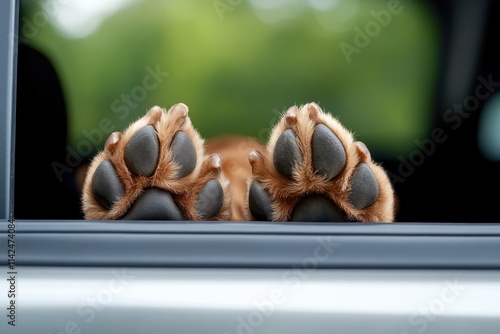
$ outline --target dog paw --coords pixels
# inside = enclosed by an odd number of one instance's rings
[[[83,211],[86,219],[99,220],[103,219],[110,220],[118,219],[137,220],[226,220],[230,215],[230,205],[229,182],[222,173],[220,156],[216,154],[206,155],[204,149],[204,141],[194,129],[188,116],[188,107],[181,103],[173,106],[168,112],[157,106],[151,108],[145,116],[130,125],[125,131],[112,133],[105,144],[104,150],[95,156],[88,170],[82,194]]]
[[[392,222],[394,218],[394,193],[390,181],[382,167],[373,162],[369,150],[362,142],[354,141],[352,134],[335,119],[325,112],[314,102],[300,108],[291,107],[282,118],[273,130],[264,152],[254,150],[248,155],[253,175],[249,182],[246,204],[249,220],[274,221],[307,221],[322,222],[345,221],[372,222]]]

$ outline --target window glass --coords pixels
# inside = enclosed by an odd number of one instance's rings
[[[415,147],[414,139],[425,137],[432,125],[431,108],[437,81],[438,48],[440,37],[435,13],[421,2],[356,0],[276,0],[226,1],[84,0],[80,1],[52,0],[39,1],[21,0],[20,43],[44,55],[52,65],[61,87],[61,102],[36,106],[32,132],[41,134],[35,154],[52,181],[56,180],[66,189],[74,189],[71,204],[40,204],[49,216],[70,207],[74,208],[82,175],[78,170],[100,149],[111,131],[120,131],[156,104],[167,108],[179,101],[189,105],[192,122],[203,137],[211,138],[224,134],[248,135],[265,142],[273,125],[287,107],[314,101],[336,117],[361,140],[365,142],[377,159],[407,156]],[[20,139],[28,130],[20,129],[19,152],[34,144]],[[28,172],[21,171],[18,177],[23,178]]]
[[[486,158],[500,162],[500,94],[497,94],[489,100],[485,107],[483,116],[480,120],[480,126],[479,137],[478,139],[481,151]]]
[[[105,117],[113,123],[102,131],[105,138],[110,128],[120,130],[155,104],[167,107],[181,100],[190,107],[190,115],[202,135],[210,138],[223,132],[253,136],[265,141],[270,127],[281,112],[292,105],[315,101],[339,118],[373,148],[392,154],[400,154],[412,148],[414,139],[425,132],[429,123],[429,109],[435,81],[438,37],[435,19],[430,11],[419,3],[387,1],[317,0],[239,1],[237,6],[221,1],[148,1],[144,0],[80,1],[49,0],[35,3],[23,20],[23,38],[50,57],[59,72],[67,99],[69,118],[69,145],[76,150]],[[101,145],[105,139],[96,140]]]

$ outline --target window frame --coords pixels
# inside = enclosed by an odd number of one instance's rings
[[[475,287],[468,291],[465,309],[474,310],[474,316],[449,317],[447,312],[429,333],[440,333],[444,327],[458,332],[473,328],[491,332],[498,327],[498,319],[485,319],[484,314],[477,314],[475,305],[491,306],[490,295],[483,293],[485,288],[496,289],[498,285],[495,280],[500,272],[500,223],[396,223],[390,224],[326,223],[195,222],[14,220],[14,157],[16,45],[19,0],[0,1],[0,45],[8,45],[0,50],[0,157],[4,157],[0,164],[0,246],[4,251],[13,239],[18,246],[16,261],[23,283],[19,287],[19,329],[29,332],[37,331],[52,332],[80,330],[80,326],[90,332],[102,332],[118,326],[122,332],[132,332],[138,324],[146,323],[150,330],[165,332],[165,318],[187,332],[239,330],[237,319],[257,314],[251,299],[239,309],[225,309],[209,307],[218,304],[213,300],[195,308],[175,307],[151,307],[164,298],[161,287],[177,291],[181,296],[192,294],[193,283],[218,289],[230,302],[240,298],[226,293],[221,283],[231,283],[242,291],[277,292],[290,277],[295,283],[298,276],[286,276],[295,270],[307,277],[302,283],[305,289],[323,284],[335,292],[347,286],[350,292],[368,282],[372,294],[335,295],[329,301],[324,294],[294,296],[297,304],[308,301],[293,313],[277,308],[272,325],[284,332],[296,333],[302,329],[298,324],[313,320],[316,332],[327,333],[352,320],[351,333],[367,333],[383,322],[386,329],[414,329],[411,320],[422,320],[409,312],[419,303],[419,293],[433,293],[436,288],[443,294],[444,279]],[[116,279],[114,274],[125,272],[137,276],[136,281],[125,282],[130,288],[110,305],[97,321],[87,324],[79,312],[86,298],[107,296]],[[378,305],[375,309],[364,308],[346,317],[344,304],[354,301],[361,305],[372,297],[385,293],[392,299],[379,301],[387,305],[392,300],[398,308],[397,313],[380,313]],[[314,313],[308,306],[321,304],[339,306],[336,311]],[[0,264],[7,272],[8,252],[0,252]],[[418,292],[393,289],[394,282],[403,287],[419,287]],[[259,332],[270,332],[273,326],[259,328]],[[6,297],[7,286],[4,278],[2,288]],[[7,321],[3,321],[0,328],[7,328]],[[65,300],[64,308],[56,302]],[[155,279],[162,284],[150,285]],[[194,295],[201,301],[204,296]],[[441,301],[436,297],[429,302]]]
[[[365,224],[349,223],[313,224],[291,223],[225,222],[221,223],[205,222],[163,222],[51,221],[15,220],[17,231],[16,237],[23,246],[18,259],[20,265],[105,266],[123,265],[146,266],[238,267],[283,268],[298,264],[318,247],[318,239],[325,238],[344,247],[340,256],[318,263],[321,268],[357,268],[500,269],[500,259],[495,256],[500,253],[500,224],[458,223],[440,224],[422,223]],[[14,221],[13,183],[14,177],[15,83],[19,0],[0,1],[0,31],[10,32],[0,35],[0,43],[8,46],[0,50],[0,155],[6,158],[0,162],[0,222]],[[6,228],[0,232],[0,241],[4,242],[7,237]],[[220,255],[218,248],[232,251]],[[0,259],[0,263],[6,263],[6,257]]]
[[[17,253],[17,264],[21,266],[94,267],[229,268],[248,268],[271,269],[302,267],[311,267],[315,269],[365,269],[500,270],[500,224],[458,223],[395,223],[391,224],[341,223],[311,223],[212,222],[96,221],[35,221],[21,220],[16,222],[16,243],[22,246],[22,252]],[[6,242],[7,234],[0,234],[0,242]],[[7,257],[0,259],[0,264],[7,265]]]
[[[0,163],[0,221],[4,220],[13,219],[13,187],[14,177],[13,173],[14,155],[14,128],[15,116],[14,107],[15,103],[16,83],[15,76],[17,65],[17,45],[18,27],[17,23],[18,19],[19,4],[19,0],[0,1],[0,31],[5,32],[0,34],[0,45],[5,46],[0,49],[0,157],[6,157]]]

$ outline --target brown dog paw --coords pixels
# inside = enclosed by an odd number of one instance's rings
[[[254,149],[249,156],[253,176],[249,182],[246,205],[249,219],[267,221],[314,221],[318,222],[345,221],[374,222],[392,222],[394,218],[394,192],[389,179],[382,168],[371,160],[370,152],[363,143],[354,141],[352,134],[335,119],[325,112],[314,102],[298,108],[291,107],[273,130],[264,153]]]
[[[84,185],[82,197],[83,210],[86,219],[172,220],[227,220],[230,215],[230,204],[229,183],[221,171],[221,159],[217,154],[205,155],[204,141],[194,129],[188,116],[188,107],[181,103],[173,106],[168,112],[157,106],[151,108],[145,116],[133,123],[122,133],[116,132],[110,135],[102,152],[95,156],[89,168]]]

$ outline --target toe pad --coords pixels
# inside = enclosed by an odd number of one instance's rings
[[[179,167],[179,169],[177,177],[180,178],[184,177],[192,173],[196,167],[197,159],[196,151],[194,146],[191,140],[185,132],[181,131],[176,133],[171,145],[171,150],[173,155],[173,159]]]
[[[376,178],[373,172],[370,168],[366,163],[360,163],[356,168],[352,177],[352,183],[350,197],[350,203],[357,209],[363,209],[369,206],[374,203],[377,199],[379,195],[379,186]]]
[[[92,178],[92,184],[91,188],[94,198],[104,207],[109,210],[113,205],[116,200],[123,196],[124,190],[122,185],[117,175],[114,167],[110,161],[105,160],[96,169]]]
[[[216,180],[209,180],[205,185],[198,195],[198,199],[196,204],[196,208],[200,215],[204,218],[209,218],[215,216],[221,209],[223,205],[224,199],[224,194],[221,184]]]
[[[250,187],[249,194],[249,209],[251,214],[256,220],[261,221],[271,221],[273,214],[272,203],[268,193],[264,190],[259,182],[254,181]]]
[[[141,129],[131,138],[126,147],[125,152],[125,162],[128,168],[133,174],[147,177],[153,175],[157,165],[159,157],[159,144],[155,129],[152,125],[147,125]]]
[[[281,134],[277,141],[275,145],[273,156],[273,160],[276,170],[282,175],[291,179],[293,179],[293,171],[296,163],[302,159],[301,153],[295,137],[295,133],[290,129],[288,129]]]
[[[313,166],[316,172],[329,180],[339,175],[345,168],[347,159],[346,157],[346,153],[342,144],[336,135],[326,126],[322,124],[317,125],[312,138],[312,151],[313,155],[312,160]]]

